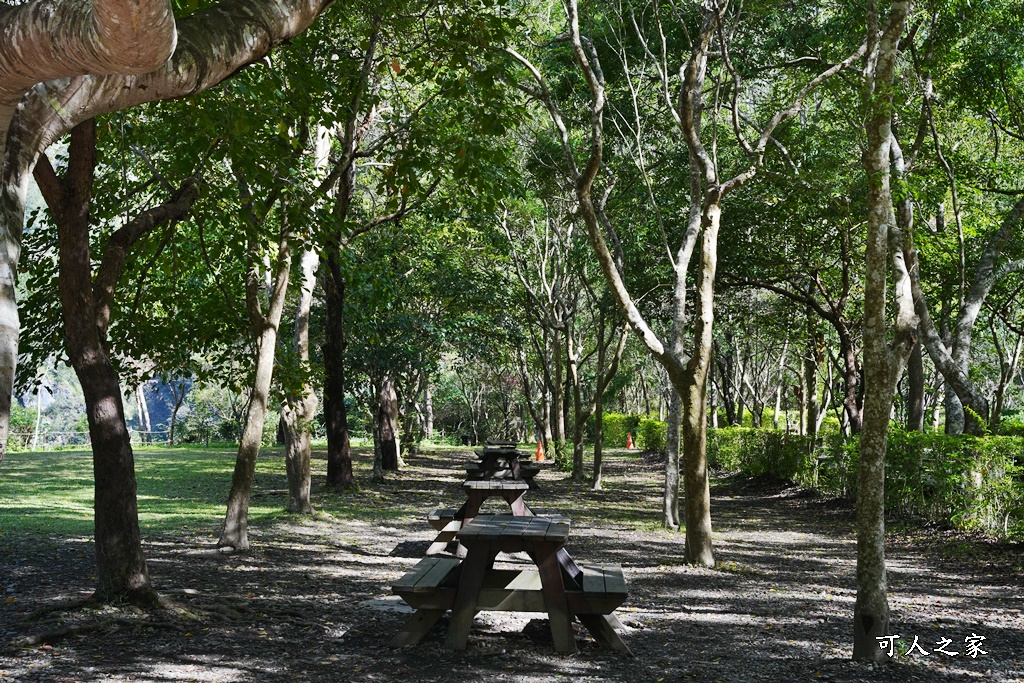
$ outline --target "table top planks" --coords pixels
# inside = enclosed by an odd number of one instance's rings
[[[476,517],[456,534],[459,540],[465,543],[517,540],[524,542],[563,543],[567,540],[571,524],[568,519],[563,517],[526,517],[506,515],[481,515]]]
[[[463,483],[464,490],[499,491],[509,490],[512,491],[527,491],[529,488],[529,484],[523,480],[507,479],[489,479],[485,480],[468,480]]]

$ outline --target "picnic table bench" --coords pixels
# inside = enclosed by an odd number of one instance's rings
[[[395,647],[418,643],[447,610],[453,610],[445,645],[452,649],[465,649],[475,613],[481,610],[547,612],[556,651],[563,653],[577,652],[571,624],[574,618],[579,620],[602,646],[630,655],[631,651],[614,630],[619,622],[612,613],[627,597],[626,583],[619,565],[577,565],[564,548],[570,528],[569,519],[562,517],[520,517],[505,515],[480,515],[458,532],[458,537],[468,550],[465,561],[442,557],[426,557],[392,585],[392,591],[417,610],[390,644]],[[494,559],[499,552],[525,552],[536,565],[536,570],[493,569]]]

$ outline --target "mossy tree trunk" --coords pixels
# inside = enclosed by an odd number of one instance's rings
[[[904,252],[904,236],[909,239],[912,222],[907,215],[898,227],[890,187],[890,156],[901,152],[893,145],[892,131],[894,71],[904,24],[912,3],[908,0],[896,0],[882,26],[877,0],[868,1],[866,53],[861,97],[867,143],[863,158],[868,187],[868,229],[865,265],[864,304],[864,418],[859,444],[857,507],[857,595],[854,609],[853,658],[858,660],[881,661],[887,658],[877,639],[890,633],[885,560],[884,486],[887,438],[896,383],[917,339],[917,323]],[[890,255],[895,283],[897,317],[894,343],[887,340],[886,303]]]

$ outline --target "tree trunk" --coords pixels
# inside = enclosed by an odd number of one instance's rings
[[[714,354],[715,364],[719,372],[719,382],[721,403],[726,410],[726,420],[729,425],[737,425],[736,402],[731,379],[734,374],[733,359],[731,344],[731,335],[727,334],[726,341],[730,346],[727,352],[723,352],[722,348],[718,346],[718,352]]]
[[[844,363],[844,397],[843,404],[851,435],[858,435],[861,431],[863,419],[862,412],[862,401],[860,391],[860,370],[857,360],[857,353],[852,339],[849,334],[842,334],[840,338],[840,350]]]
[[[74,128],[70,153],[68,176],[62,189],[61,206],[47,196],[58,229],[60,271],[59,286],[66,344],[69,358],[83,389],[93,455],[95,502],[95,532],[97,568],[96,597],[101,601],[124,600],[154,604],[155,599],[141,545],[133,453],[126,424],[118,378],[107,351],[104,331],[98,329],[96,303],[93,291],[89,228],[89,208],[95,164],[95,121],[91,120]]]
[[[865,388],[864,421],[859,443],[857,506],[857,574],[858,590],[854,610],[854,659],[876,661],[887,659],[876,638],[890,634],[885,559],[884,491],[886,447],[893,397],[902,368],[916,341],[916,317],[913,312],[909,281],[900,251],[894,257],[898,311],[896,340],[891,349],[887,341],[886,306],[887,263],[891,244],[900,245],[890,189],[891,131],[894,69],[904,22],[911,5],[910,0],[895,0],[882,31],[879,25],[877,0],[868,0],[867,45],[861,101],[865,111],[864,121],[867,143],[863,158],[868,184],[868,225],[864,293],[864,374]]]
[[[383,378],[378,398],[378,409],[376,419],[377,425],[376,430],[379,440],[379,446],[381,454],[381,470],[386,471],[399,471],[399,448],[397,419],[398,411],[398,401],[392,378],[388,375]]]
[[[594,449],[593,472],[591,484],[593,490],[601,490],[602,486],[603,464],[603,453],[604,433],[603,426],[604,404],[604,391],[600,391],[595,397],[595,406],[594,415],[595,419],[594,434]],[[599,367],[603,372],[603,352],[599,352],[601,357],[599,360]]]
[[[355,488],[350,439],[345,401],[345,383],[344,364],[345,346],[344,305],[345,283],[338,267],[336,254],[329,255],[329,270],[325,281],[326,325],[323,352],[325,372],[325,417],[327,436],[327,486],[338,492]]]
[[[925,393],[925,378],[923,360],[922,346],[919,341],[914,347],[908,362],[907,372],[908,384],[907,409],[907,416],[906,431],[924,431],[925,411],[924,403]]]
[[[553,384],[551,388],[552,396],[552,432],[555,443],[556,457],[560,455],[566,434],[565,427],[564,393],[565,389],[563,374],[563,357],[561,332],[555,329],[551,335],[552,347],[551,361],[553,373],[551,373]]]
[[[665,481],[663,500],[663,527],[672,531],[680,529],[679,502],[680,462],[680,433],[682,413],[682,402],[674,387],[669,386],[671,391],[667,419]]]
[[[994,345],[998,353],[1000,362],[1000,377],[993,397],[991,415],[988,428],[991,433],[998,433],[1005,399],[1006,388],[1010,385],[1017,370],[1024,347],[1024,336],[1018,334],[1013,350],[1009,351],[1000,340],[993,319],[991,325]]]
[[[290,512],[309,514],[313,512],[310,496],[311,482],[310,462],[311,458],[311,439],[310,426],[316,412],[317,398],[311,385],[304,383],[299,395],[287,397],[282,404],[281,423],[284,432],[285,459],[289,493],[287,508]],[[308,372],[309,360],[309,317],[319,257],[315,251],[309,250],[303,253],[300,263],[302,279],[295,317],[295,331],[294,342],[296,355],[304,370]]]
[[[693,334],[693,351],[683,373],[682,416],[681,428],[682,446],[685,532],[686,537],[685,556],[688,563],[699,566],[714,567],[715,561],[712,546],[709,479],[706,456],[707,434],[707,383],[712,351],[714,312],[714,289],[717,261],[717,241],[721,212],[720,205],[709,199],[703,208],[702,217],[703,238],[702,243],[700,278],[698,282]]]
[[[274,362],[277,330],[269,326],[260,333],[257,343],[256,372],[246,413],[227,503],[227,510],[223,529],[217,546],[244,552],[250,548],[247,534],[248,508],[254,483],[255,467],[261,444]]]
[[[176,390],[173,385],[167,384],[171,390],[174,401],[170,418],[168,438],[168,444],[172,446],[175,442],[174,438],[175,434],[177,415],[187,393],[187,389],[185,385],[185,380],[179,380],[177,386]]]
[[[433,422],[434,418],[433,403],[433,393],[432,384],[429,374],[424,374],[423,381],[423,410],[424,416],[423,433],[423,437],[428,440],[432,440],[434,429]]]
[[[107,333],[114,301],[114,294],[128,250],[142,236],[157,225],[186,216],[198,192],[193,183],[185,200],[184,187],[171,203],[155,207],[119,228],[109,238],[94,280],[89,230],[89,212],[96,161],[95,120],[89,120],[72,130],[66,179],[58,178],[47,160],[41,160],[36,177],[56,223],[59,243],[59,286],[66,350],[83,389],[93,455],[95,499],[95,531],[97,566],[97,599],[101,601],[128,601],[153,607],[159,600],[152,588],[142,550],[138,516],[134,461],[118,377],[107,350]]]
[[[260,288],[256,258],[259,242],[256,234],[250,234],[247,252],[246,295],[247,307],[256,343],[256,368],[250,397],[228,498],[224,527],[217,546],[242,551],[249,550],[249,541],[247,535],[248,507],[254,482],[255,466],[261,444],[274,366],[277,337],[286,297],[291,263],[288,229],[283,223],[278,249],[278,256],[274,285],[266,315],[262,313],[259,297]],[[255,231],[250,211],[250,230]],[[243,203],[251,203],[251,198],[243,197]]]
[[[139,413],[139,420],[141,429],[148,433],[144,440],[148,442],[152,428],[151,418],[148,408],[148,403],[145,396],[145,385],[141,385],[136,388],[135,395]]]
[[[574,482],[579,482],[583,480],[584,454],[584,423],[590,413],[584,410],[581,388],[579,361],[572,329],[571,323],[566,323],[566,366],[568,373],[568,383],[571,389],[573,401],[573,426],[572,443],[573,447],[572,458],[572,470],[571,477]],[[598,346],[603,345],[604,322],[602,317],[598,332]],[[600,376],[601,368],[598,372],[598,382],[600,382]]]
[[[32,444],[32,449],[33,451],[37,450],[38,446],[41,423],[41,396],[42,386],[37,387],[36,396],[37,397],[36,404],[36,416]]]
[[[818,372],[819,366],[823,359],[824,339],[817,330],[814,322],[813,311],[807,309],[806,313],[808,338],[804,361],[805,418],[804,433],[810,437],[810,449],[813,454],[817,437],[817,430],[820,406],[818,400]]]

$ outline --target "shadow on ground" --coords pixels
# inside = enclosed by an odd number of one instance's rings
[[[253,551],[244,555],[223,555],[213,547],[216,519],[147,538],[146,548],[154,583],[181,607],[203,615],[196,620],[131,614],[129,610],[83,610],[42,623],[25,623],[24,614],[88,593],[93,581],[93,546],[85,537],[7,538],[0,550],[0,585],[8,600],[0,606],[0,641],[65,625],[102,624],[97,630],[0,655],[0,681],[282,682],[287,681],[623,681],[633,683],[692,680],[721,681],[1024,681],[1024,632],[1020,575],[982,557],[949,557],[942,546],[895,537],[889,561],[893,625],[908,647],[915,635],[930,654],[896,658],[880,668],[849,662],[855,579],[855,546],[848,505],[819,499],[781,482],[723,479],[712,489],[718,570],[685,566],[681,534],[660,530],[660,466],[621,451],[609,454],[604,490],[595,492],[548,466],[537,476],[542,488],[529,494],[530,505],[568,514],[574,520],[569,549],[578,560],[622,563],[631,594],[620,614],[634,659],[599,650],[584,630],[577,633],[581,652],[569,657],[554,655],[543,615],[478,614],[467,652],[449,652],[442,647],[447,617],[419,645],[392,651],[385,646],[409,614],[388,586],[419,559],[436,533],[425,523],[428,511],[460,503],[460,466],[469,452],[448,450],[409,457],[408,468],[384,483],[342,496],[318,492],[316,518],[276,517],[251,529]],[[284,505],[283,481],[266,480],[260,493],[260,505]],[[984,635],[984,654],[972,659],[964,653],[965,638]],[[936,653],[934,645],[945,637],[957,656]],[[315,481],[323,480],[324,461],[315,459]]]

